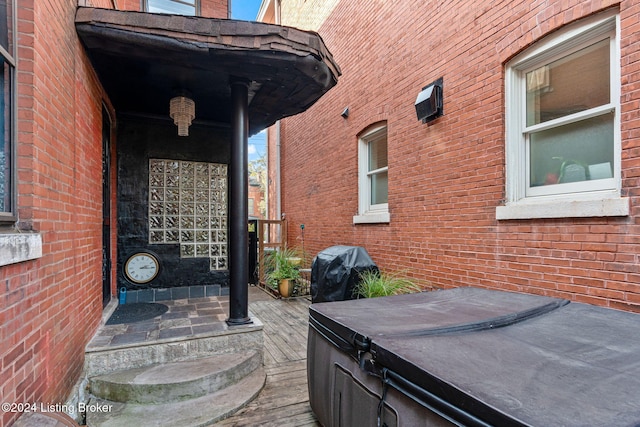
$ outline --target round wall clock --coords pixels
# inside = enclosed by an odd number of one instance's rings
[[[127,279],[136,284],[145,284],[150,282],[158,275],[160,266],[157,257],[150,253],[146,252],[138,252],[131,255],[127,260],[124,267],[124,272]]]

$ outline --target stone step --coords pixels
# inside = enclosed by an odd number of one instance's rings
[[[87,407],[87,427],[164,427],[168,426],[195,427],[207,426],[224,419],[243,407],[257,396],[263,387],[266,379],[264,368],[260,367],[236,383],[216,392],[192,399],[177,402],[153,404],[131,404],[115,402],[92,398]]]
[[[147,404],[174,402],[195,398],[216,392],[237,382],[258,368],[262,366],[262,354],[252,350],[244,353],[222,354],[194,360],[166,363],[140,368],[131,369],[98,376],[89,379],[89,388],[92,395],[98,398],[115,402]]]
[[[110,344],[102,345],[99,340],[95,340],[87,346],[85,353],[85,364],[84,368],[85,376],[89,378],[96,376],[133,368],[138,368],[165,363],[197,359],[216,354],[238,353],[249,349],[262,352],[264,347],[263,336],[263,324],[257,319],[252,317],[253,324],[247,325],[228,327],[223,323],[220,330],[211,330],[210,332],[191,336],[185,336],[117,345]]]

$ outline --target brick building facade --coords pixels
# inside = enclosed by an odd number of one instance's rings
[[[304,246],[311,254],[335,244],[364,246],[384,271],[400,271],[426,287],[478,286],[554,296],[626,310],[640,311],[640,231],[638,227],[639,95],[638,0],[533,2],[524,1],[428,3],[410,0],[302,2],[284,0],[262,2],[263,19],[319,31],[342,68],[341,84],[305,113],[282,121],[269,132],[270,164],[280,158],[280,177],[272,165],[269,193],[271,218],[283,214],[289,222],[289,245],[301,245],[300,224],[305,224]],[[421,91],[439,78],[443,78],[443,115],[423,124],[414,106]],[[589,144],[607,147],[596,155]],[[272,204],[280,188],[281,206]],[[589,128],[599,136],[585,134]]]
[[[264,200],[264,192],[261,183],[257,179],[253,179],[249,178],[249,188],[248,192],[249,202],[249,219],[265,219],[263,214]]]
[[[253,108],[267,108],[273,99],[281,106],[280,116],[294,114],[333,85],[326,86],[306,73],[282,73],[286,82],[269,75],[270,54],[248,62],[259,65],[260,72],[245,64],[248,54],[242,49],[262,42],[266,33],[278,33],[279,46],[287,49],[273,69],[291,69],[289,61],[297,61],[308,46],[297,30],[279,31],[263,24],[248,25],[249,31],[238,31],[245,24],[228,21],[228,0],[193,1],[193,9],[182,13],[198,17],[167,16],[164,10],[154,10],[171,3],[148,0],[9,0],[0,4],[0,55],[4,60],[3,97],[0,101],[0,125],[4,139],[0,144],[0,394],[4,403],[72,404],[81,379],[85,347],[108,313],[103,307],[114,307],[121,286],[151,294],[158,288],[194,286],[203,291],[209,285],[222,294],[230,279],[226,250],[228,231],[226,218],[234,216],[246,234],[246,201],[236,195],[236,211],[227,204],[227,168],[243,169],[233,162],[229,138],[244,139],[229,121],[230,102],[202,95],[209,87],[221,86],[223,95],[255,80],[257,88],[269,86],[262,80],[274,81],[278,87],[289,85],[304,98],[284,99],[276,93],[260,98],[258,89],[252,88]],[[181,71],[183,80],[205,81],[189,74],[197,67],[184,67],[183,62],[202,60],[194,52],[171,51],[176,44],[193,37],[204,45],[217,36],[222,40],[212,48],[221,57],[232,55],[221,70],[200,65],[209,75],[224,75],[219,82],[209,79],[195,92],[197,115],[187,138],[178,136],[168,112],[172,78]],[[194,184],[182,193],[198,198],[195,189],[201,172],[206,173],[210,194],[205,209],[211,223],[201,226],[202,231],[217,227],[207,240],[204,255],[195,236],[190,242],[163,240],[201,220],[184,205],[171,212],[172,200],[155,200],[178,179]],[[152,282],[141,284],[124,277],[123,264],[135,251],[154,252],[165,267]],[[5,409],[0,414],[0,427],[12,425],[21,413]],[[254,110],[245,108],[251,133],[271,123],[256,124]],[[124,47],[104,63],[100,55],[110,55],[124,33],[129,34]],[[139,84],[131,84],[137,70],[148,66],[154,72],[143,75]],[[236,317],[246,316],[246,302],[237,297]],[[314,43],[315,59],[329,52],[319,43]],[[171,228],[167,222],[157,222],[163,213],[167,221],[184,220],[184,224]],[[168,207],[158,216],[154,202],[165,202]],[[151,99],[166,90],[161,105]],[[111,26],[117,27],[115,39],[108,39]],[[166,57],[184,54],[180,62]],[[127,73],[116,71],[123,63]],[[135,11],[161,13],[139,15]],[[161,28],[163,35],[149,34]],[[140,39],[155,46],[140,45]],[[135,57],[136,48],[144,53]]]
[[[12,213],[17,221],[10,220],[2,223],[0,281],[0,393],[4,402],[60,402],[66,399],[83,367],[83,348],[99,324],[102,311],[102,159],[103,101],[110,115],[109,104],[78,39],[73,23],[77,2],[61,0],[41,1],[21,0],[14,4],[17,27],[15,56],[15,150],[16,202]],[[20,414],[4,410],[0,415],[0,425],[9,425]],[[111,2],[104,0],[101,5],[109,7]]]

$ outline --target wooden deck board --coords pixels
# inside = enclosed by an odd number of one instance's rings
[[[274,300],[258,301],[250,303],[250,310],[264,325],[264,340],[265,344],[264,363],[267,376],[265,387],[256,399],[231,417],[216,423],[217,426],[256,426],[293,427],[320,426],[311,410],[308,397],[306,363],[306,354],[308,323],[308,311],[309,301],[303,298],[286,300]]]
[[[298,299],[293,301],[274,300],[270,301],[261,301],[251,304],[251,312],[263,322],[265,334],[265,365],[290,361],[306,359],[306,348],[308,321],[308,300]]]

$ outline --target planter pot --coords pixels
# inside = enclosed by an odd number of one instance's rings
[[[291,279],[281,279],[278,283],[278,290],[282,298],[288,298],[292,295],[295,281]]]

